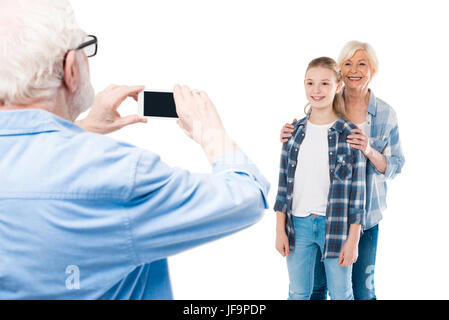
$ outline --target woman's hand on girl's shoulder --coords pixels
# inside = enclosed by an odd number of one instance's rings
[[[352,148],[356,149],[361,150],[366,157],[369,157],[369,155],[372,149],[370,145],[369,138],[363,130],[359,129],[354,129],[350,131],[354,134],[347,136],[347,141],[350,145]]]
[[[280,141],[283,143],[287,142],[290,137],[292,136],[292,132],[294,131],[294,125],[291,124],[287,122],[281,130]],[[295,119],[294,118],[293,123],[297,122],[297,119]]]

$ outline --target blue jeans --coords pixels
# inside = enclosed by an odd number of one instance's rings
[[[317,252],[323,252],[325,241],[325,229],[326,217],[315,217],[312,215],[305,218],[293,217],[293,226],[295,233],[295,248],[292,250],[287,258],[287,264],[290,282],[289,289],[289,300],[309,300],[313,291],[315,263]],[[327,258],[323,263],[330,296],[334,300],[352,300],[353,296],[351,276],[352,274],[352,266],[346,267],[338,266],[338,258]]]
[[[359,256],[357,262],[353,265],[352,276],[352,281],[354,297],[355,300],[376,300],[374,284],[374,270],[376,258],[378,235],[378,224],[376,226],[365,231],[360,238],[359,247]],[[314,286],[311,300],[326,300],[327,292],[326,272],[324,264],[320,261],[321,257],[321,253],[318,253],[316,259],[314,278]]]

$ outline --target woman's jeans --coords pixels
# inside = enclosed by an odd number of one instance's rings
[[[295,248],[292,250],[287,258],[287,264],[290,282],[289,289],[289,300],[309,300],[313,291],[315,266],[317,253],[320,252],[320,256],[323,251],[325,242],[325,231],[326,217],[319,216],[315,217],[312,215],[305,218],[293,217],[293,225],[295,233]],[[323,261],[325,272],[325,276],[331,299],[336,300],[352,300],[353,296],[351,276],[352,274],[352,266],[346,267],[338,266],[338,258],[328,258]]]
[[[352,278],[353,291],[355,300],[376,300],[374,284],[374,271],[376,256],[378,237],[378,224],[376,226],[365,231],[360,238],[359,247],[359,256],[357,262],[353,265]],[[326,300],[327,290],[325,267],[321,261],[321,254],[319,251],[316,258],[313,293],[310,300]]]

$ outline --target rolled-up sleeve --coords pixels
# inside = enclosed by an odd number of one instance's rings
[[[387,124],[387,142],[384,149],[380,151],[386,158],[386,170],[384,174],[383,174],[377,170],[374,165],[371,164],[376,174],[382,177],[386,180],[390,180],[395,178],[402,170],[405,160],[402,150],[400,140],[399,130],[397,118],[396,113],[391,109],[388,117]]]
[[[349,212],[348,216],[349,220],[349,224],[358,224],[365,225],[366,211],[366,207],[365,203],[366,197],[366,158],[360,150],[353,149],[353,154],[355,159],[354,164],[350,195]]]
[[[386,157],[387,164],[386,168],[385,177],[387,179],[393,179],[400,173],[405,162],[404,156],[403,155],[399,137],[399,130],[397,124],[390,132],[387,146],[384,152],[384,156]]]
[[[274,211],[278,211],[287,214],[287,159],[288,155],[287,151],[288,143],[284,143],[282,146],[279,175],[278,185],[278,189],[275,203],[274,207]]]
[[[159,156],[144,150],[135,169],[133,187],[130,194],[129,205],[127,212],[127,226],[136,264],[158,260],[178,253],[191,248],[220,238],[248,227],[260,220],[267,206],[267,198],[270,185],[252,162],[241,152],[233,152],[217,157],[211,174],[193,174],[185,170],[170,167],[162,162]]]

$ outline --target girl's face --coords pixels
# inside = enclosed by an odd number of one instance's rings
[[[341,89],[342,83],[338,83],[335,73],[333,70],[323,67],[313,67],[308,70],[306,75],[305,84],[305,89],[307,98],[312,108],[332,108],[333,101],[336,93]]]
[[[373,73],[371,68],[369,64],[369,60],[367,55],[364,50],[357,50],[353,57],[345,61],[341,67],[342,77],[346,87],[353,89],[362,89],[367,88],[372,78]]]

